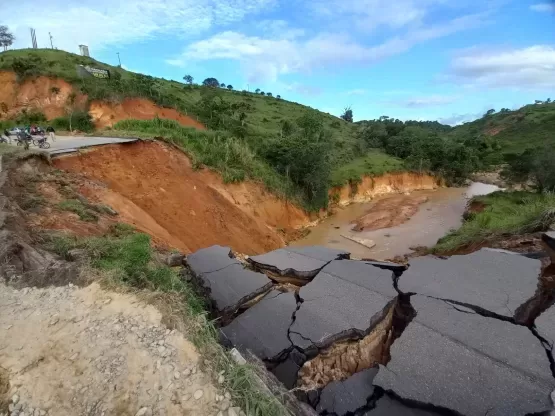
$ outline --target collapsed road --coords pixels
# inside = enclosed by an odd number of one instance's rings
[[[221,319],[222,343],[257,356],[282,384],[321,415],[514,415],[541,414],[554,408],[551,395],[555,388],[555,369],[552,350],[555,337],[555,311],[552,280],[543,274],[540,260],[501,250],[483,249],[472,254],[440,258],[429,256],[412,259],[407,267],[394,263],[351,260],[347,252],[321,247],[286,248],[239,261],[227,247],[213,246],[189,255],[185,261],[195,282],[211,300],[215,316]],[[555,234],[547,233],[543,237],[548,254],[555,254]]]

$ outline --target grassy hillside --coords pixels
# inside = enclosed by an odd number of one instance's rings
[[[512,111],[505,108],[492,114],[486,115],[479,119],[456,127],[450,133],[451,137],[456,138],[481,135],[498,144],[499,151],[504,154],[511,153],[521,153],[525,150],[534,147],[555,145],[555,102],[532,104],[524,106],[517,110]]]
[[[61,51],[45,49],[0,52],[0,70],[15,71],[20,82],[41,75],[63,78],[91,100],[108,100],[114,102],[133,97],[147,98],[162,106],[176,109],[201,121],[210,131],[193,131],[163,120],[119,122],[109,134],[134,135],[145,137],[161,137],[181,147],[199,163],[207,165],[221,172],[226,180],[236,181],[248,178],[262,181],[274,192],[296,200],[312,210],[327,206],[329,187],[359,180],[363,174],[376,175],[392,171],[409,170],[438,174],[451,183],[462,183],[471,173],[504,162],[503,155],[543,143],[554,144],[555,118],[555,104],[528,105],[517,111],[504,110],[454,128],[436,122],[404,121],[386,117],[351,124],[341,119],[300,104],[277,98],[281,91],[273,91],[275,97],[240,91],[186,84],[131,72],[99,62],[93,59]],[[78,64],[110,70],[111,79],[102,79],[79,75]],[[86,112],[72,115],[73,125],[84,131],[93,127]],[[67,125],[64,118],[54,121],[55,126]],[[24,114],[35,118],[34,122],[41,122],[40,114]]]

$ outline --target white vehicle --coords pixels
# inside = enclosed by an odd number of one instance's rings
[[[18,127],[14,127],[10,129],[7,131],[11,134],[9,135],[16,135],[21,132],[24,131],[20,128]]]

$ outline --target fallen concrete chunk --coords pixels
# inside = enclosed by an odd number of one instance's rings
[[[549,371],[549,362],[538,340],[526,328],[493,318],[487,318],[467,310],[459,311],[453,306],[437,300],[413,296],[412,304],[416,310],[417,315],[391,347],[391,359],[386,367],[382,366],[374,381],[375,385],[392,392],[403,399],[438,407],[447,408],[465,415],[494,415],[523,414],[542,411],[550,407],[549,395],[555,386],[555,381]]]
[[[376,244],[373,240],[367,239],[352,235],[342,234],[341,233],[341,237],[357,243],[365,247],[369,248],[373,248]]]
[[[231,250],[225,247],[217,246],[200,250],[187,257],[187,263],[196,276],[199,285],[203,287],[212,301],[217,312],[222,316],[228,316],[232,314],[244,304],[269,291],[273,285],[266,275],[246,269],[239,261],[231,257]]]
[[[287,278],[300,279],[307,281],[313,278],[329,261],[350,257],[348,252],[317,246],[310,247],[289,247],[277,250],[261,255],[249,257],[248,261],[256,267],[270,273],[272,277],[279,281],[288,281]]]
[[[327,385],[322,391],[320,395],[320,399],[316,410],[320,413],[327,412],[327,414],[333,414],[337,416],[343,416],[348,414],[352,414],[359,409],[363,408],[367,404],[367,400],[372,396],[374,389],[372,382],[378,371],[378,368],[371,368],[355,374],[344,381],[334,381]]]
[[[274,359],[287,350],[291,348],[291,343],[288,338],[288,330],[297,305],[294,293],[272,290],[257,303],[235,319],[228,325],[222,329],[224,336],[238,349],[247,349],[251,351],[259,358],[263,360],[270,360]]]
[[[327,346],[350,333],[366,334],[386,316],[397,294],[392,283],[392,272],[367,265],[363,262],[345,260],[332,262],[321,271],[314,280],[300,290],[299,295],[303,302],[296,314],[296,318],[290,330],[290,337],[295,345],[303,349],[315,346],[319,348]]]
[[[449,299],[478,307],[496,314],[512,317],[518,307],[534,296],[537,287],[541,266],[541,261],[511,254],[483,250],[467,255],[453,256],[445,260],[429,256],[414,259],[410,262],[410,266],[399,281],[399,289],[406,294],[410,292],[444,299]]]

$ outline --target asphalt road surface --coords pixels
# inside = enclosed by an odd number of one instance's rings
[[[52,142],[49,138],[50,148],[48,149],[43,149],[53,155],[55,154],[76,152],[79,148],[109,144],[122,143],[126,143],[136,141],[137,139],[116,138],[108,137],[95,137],[73,136],[57,136],[56,141]],[[12,144],[15,145],[16,141],[15,136],[11,136]],[[31,145],[30,149],[37,149],[35,146]]]

